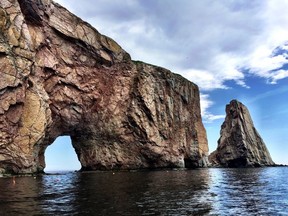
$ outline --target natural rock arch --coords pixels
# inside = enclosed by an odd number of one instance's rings
[[[184,161],[191,166],[202,166],[203,159],[208,153],[206,133],[201,121],[199,91],[197,86],[182,77],[162,68],[131,60],[130,56],[113,40],[101,34],[91,26],[50,0],[21,0],[21,6],[13,0],[2,0],[0,4],[1,23],[0,46],[0,120],[1,124],[0,139],[0,172],[30,173],[43,171],[45,166],[44,151],[59,135],[71,135],[72,142],[82,166],[82,170],[109,169],[129,169],[159,167],[185,167]]]

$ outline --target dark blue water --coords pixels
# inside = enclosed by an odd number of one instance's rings
[[[0,215],[101,215],[196,215],[288,215],[288,168],[235,169],[211,169],[132,172],[116,172],[70,173],[58,175],[47,175],[35,177],[16,177],[14,183],[12,178],[0,178]]]

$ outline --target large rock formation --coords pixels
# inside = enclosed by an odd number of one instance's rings
[[[274,165],[268,150],[265,144],[257,131],[254,126],[250,115],[248,109],[240,102],[236,100],[232,100],[226,107],[226,117],[221,127],[220,138],[218,141],[218,145],[217,150],[212,153],[209,157],[209,161],[214,165],[226,167],[252,167],[267,166]]]
[[[159,167],[182,167],[203,166],[203,160],[208,152],[206,133],[201,120],[198,87],[182,77],[162,68],[131,60],[129,55],[113,40],[101,34],[91,26],[50,0],[0,0],[0,168],[0,172],[27,173],[42,172],[45,166],[44,151],[59,135],[70,135],[83,170],[110,169],[127,169]]]

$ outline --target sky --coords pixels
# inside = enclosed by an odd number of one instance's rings
[[[70,0],[55,0],[60,4],[95,27],[99,32],[114,39],[120,46],[130,54],[133,60],[139,60],[166,68],[181,75],[199,86],[201,94],[201,112],[208,139],[210,152],[215,151],[220,134],[220,129],[225,117],[225,107],[233,98],[241,101],[249,110],[256,128],[266,144],[274,161],[278,164],[288,164],[288,57],[288,0],[273,1],[269,0],[141,0],[88,0],[84,1]],[[65,138],[57,151],[62,151],[63,148],[72,148],[69,138]],[[51,157],[46,155],[47,169]],[[58,145],[58,138],[55,143],[47,148]]]

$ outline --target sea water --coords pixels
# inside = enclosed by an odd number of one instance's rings
[[[288,167],[276,167],[274,168],[234,169],[218,169],[214,168],[208,169],[182,170],[143,171],[131,172],[94,172],[86,173],[72,172],[30,177],[0,178],[0,215],[84,215],[176,215],[259,215],[288,215]]]

